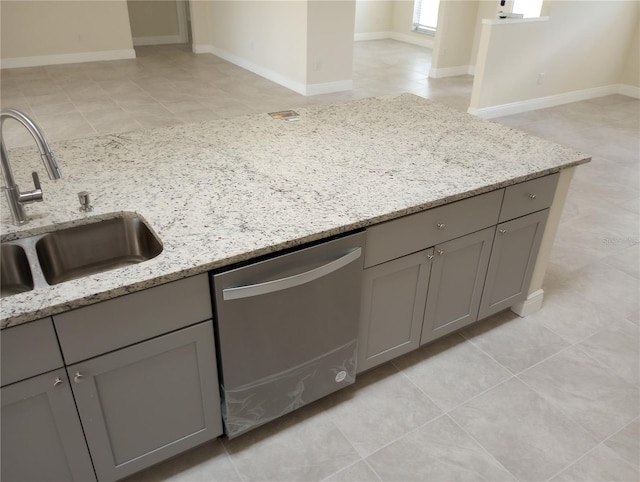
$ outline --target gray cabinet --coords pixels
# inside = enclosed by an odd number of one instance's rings
[[[116,480],[221,435],[222,431],[212,314],[207,273],[57,315],[44,319],[2,330],[2,481],[65,481]]]
[[[420,344],[429,342],[461,328],[477,320],[491,248],[495,228],[491,227],[436,246],[432,266]]]
[[[369,268],[364,271],[359,338],[358,371],[362,371],[418,348],[423,320],[433,249],[428,249]]]
[[[526,298],[546,222],[548,207],[552,204],[559,174],[553,174],[393,220],[368,228],[359,339],[358,371],[369,369],[497,312],[508,308]]]
[[[479,318],[483,318],[513,306],[517,302],[525,299],[534,268],[537,255],[544,231],[548,214],[548,208],[514,220],[499,224],[496,231],[479,314]]]
[[[95,480],[95,476],[67,377],[53,327],[51,317],[3,330],[0,335],[2,364],[1,415],[1,479],[8,481],[86,481]]]
[[[114,480],[123,477],[218,436],[222,433],[215,361],[214,334],[211,320],[88,360],[66,367],[99,481]]]
[[[81,482],[96,480],[95,476],[65,370],[59,369],[2,388],[2,462],[1,477],[3,481],[83,481]]]

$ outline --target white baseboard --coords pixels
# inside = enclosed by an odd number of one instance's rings
[[[429,78],[440,78],[456,76],[463,75],[472,75],[473,66],[467,65],[450,67],[441,68],[437,68],[431,67],[429,71]]]
[[[434,44],[434,37],[429,35],[422,34],[418,35],[414,35],[404,34],[396,32],[390,32],[390,38],[394,40],[400,41],[411,44],[429,48],[433,50]]]
[[[353,89],[353,80],[343,80],[345,81],[340,81],[317,84],[312,84],[306,85],[305,90],[305,96],[317,95],[337,92],[348,91]]]
[[[380,40],[385,39],[391,39],[432,49],[434,45],[434,37],[427,35],[423,35],[417,36],[390,31],[383,31],[379,32],[374,32],[354,34],[354,41]]]
[[[133,37],[133,46],[159,45],[174,44],[184,43],[182,37],[178,34],[174,35],[164,36]]]
[[[212,46],[208,44],[194,44],[196,43],[192,44],[192,52],[196,54],[203,54],[208,53],[213,54],[212,50]]]
[[[540,289],[528,295],[527,299],[522,302],[520,302],[511,307],[511,311],[515,313],[521,317],[525,317],[538,311],[541,309],[544,295],[544,290]]]
[[[40,66],[77,63],[129,59],[136,59],[135,49],[124,49],[122,50],[117,50],[62,54],[39,56],[22,57],[8,58],[0,60],[0,64],[1,68],[16,68]]]
[[[509,115],[566,104],[619,93],[626,95],[630,95],[625,92],[638,95],[640,88],[618,84],[611,85],[560,94],[493,106],[482,108],[477,108],[469,107],[467,112],[482,118],[492,118]]]
[[[377,40],[390,39],[392,33],[389,31],[385,31],[381,32],[354,33],[354,41],[360,41]]]
[[[201,53],[208,52],[256,74],[281,85],[302,95],[306,96],[345,91],[353,89],[353,83],[352,79],[318,84],[306,84],[296,81],[264,67],[222,49],[212,46],[199,45],[194,47],[194,52]]]
[[[210,46],[210,53],[252,72],[258,75],[281,85],[289,89],[306,96],[306,85],[302,83],[298,82],[269,69],[265,68],[246,59],[238,56],[218,47]]]
[[[640,99],[640,87],[624,84],[619,84],[618,87],[618,92],[619,94],[624,95],[638,99]]]

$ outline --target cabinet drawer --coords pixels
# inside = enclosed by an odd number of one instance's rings
[[[504,191],[501,189],[418,213],[377,225],[367,229],[367,235],[365,259],[365,268],[406,255],[496,224],[498,219]]]
[[[2,386],[31,377],[62,367],[63,362],[51,318],[46,318],[2,330],[0,337],[1,343],[1,382]]]
[[[54,322],[66,364],[74,363],[202,321],[212,318],[208,274],[207,273],[159,286],[54,316]]]
[[[560,174],[556,173],[545,177],[535,179],[507,187],[505,191],[504,200],[500,215],[499,222],[501,222],[518,217],[547,208],[552,204],[556,188]]]

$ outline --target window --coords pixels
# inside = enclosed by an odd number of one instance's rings
[[[438,18],[438,13],[440,0],[415,0],[414,5],[413,26],[412,30],[417,32],[434,34],[436,29]]]
[[[513,5],[512,12],[518,14],[523,14],[524,18],[536,17],[540,16],[542,4],[543,0],[514,0]]]

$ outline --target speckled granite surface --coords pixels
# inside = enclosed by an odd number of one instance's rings
[[[2,201],[1,233],[4,241],[123,213],[136,213],[143,217],[162,240],[164,251],[153,260],[1,299],[1,327],[4,328],[199,273],[228,264],[408,214],[588,162],[587,155],[489,121],[485,121],[411,94],[390,98],[377,98],[297,109],[301,117],[296,121],[275,120],[266,114],[71,141],[52,144],[64,177],[54,182],[41,175],[46,202],[26,206],[32,222],[19,228],[11,224],[4,195]],[[10,150],[9,155],[22,190],[31,189],[30,171],[45,173],[34,147]],[[94,211],[86,215],[79,212],[78,191],[89,190]]]

